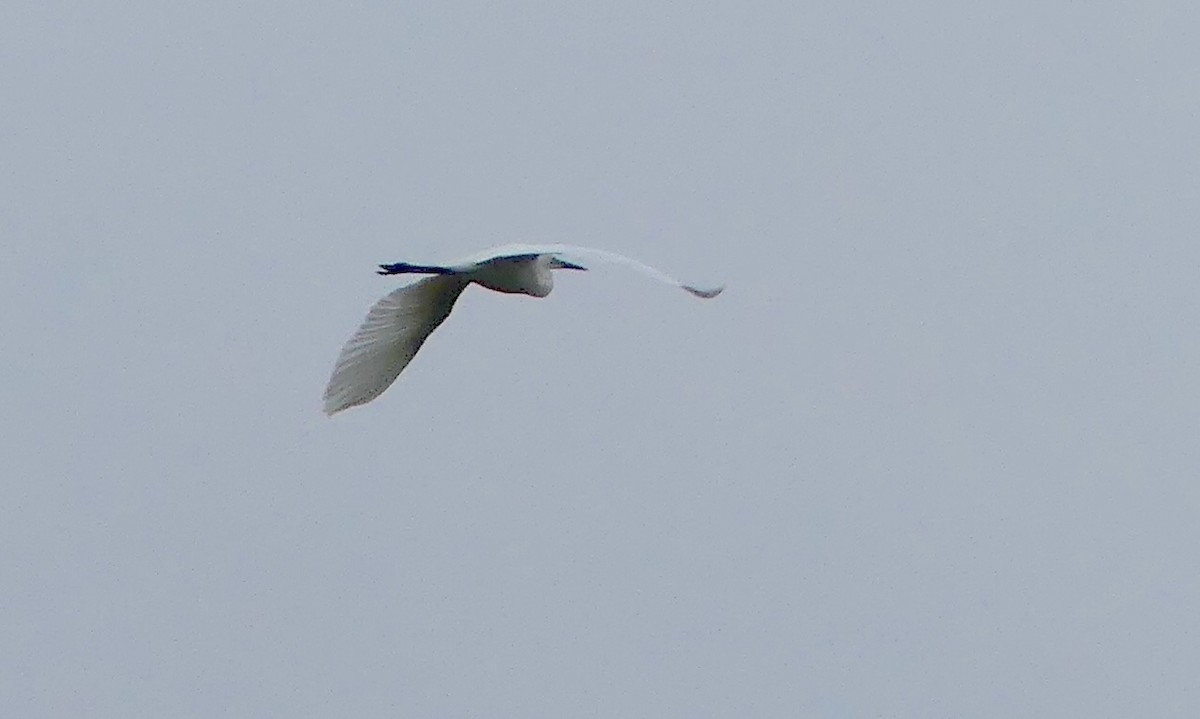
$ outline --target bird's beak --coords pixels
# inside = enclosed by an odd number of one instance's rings
[[[551,259],[550,269],[568,269],[573,270],[586,271],[587,268],[556,257]]]

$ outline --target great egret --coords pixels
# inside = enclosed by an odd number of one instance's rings
[[[324,394],[324,411],[328,415],[371,401],[389,387],[412,359],[430,334],[446,319],[459,295],[473,282],[495,291],[545,297],[553,288],[552,269],[584,270],[588,269],[566,258],[592,259],[623,264],[659,280],[675,285],[698,297],[711,298],[719,294],[724,287],[702,288],[681,282],[656,269],[630,258],[606,251],[556,244],[546,245],[507,245],[490,249],[460,261],[445,265],[421,265],[401,263],[379,265],[378,275],[419,274],[431,276],[393,291],[375,304],[358,330],[343,346]]]

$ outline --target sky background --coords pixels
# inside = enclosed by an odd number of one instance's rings
[[[274,3],[14,2],[0,4],[0,449],[0,714],[16,717],[389,717],[1196,716],[1200,709],[1200,342],[1197,338],[1200,204],[1200,13],[1192,3],[601,2]],[[695,282],[726,281],[727,293],[706,303],[617,267],[563,275],[547,300],[469,290],[395,386],[372,404],[326,419],[320,397],[337,352],[373,302],[400,282],[372,274],[377,262],[449,260],[504,242],[569,242],[626,253]]]

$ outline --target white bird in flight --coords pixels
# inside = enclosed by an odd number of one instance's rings
[[[545,245],[504,245],[447,265],[383,264],[377,272],[382,275],[419,274],[431,276],[400,288],[381,298],[370,310],[362,325],[343,347],[324,393],[324,412],[328,415],[371,401],[388,388],[412,359],[430,334],[446,319],[458,297],[470,283],[476,283],[494,291],[544,297],[553,289],[552,269],[584,270],[588,268],[565,258],[571,257],[623,264],[661,281],[675,285],[698,297],[709,298],[717,296],[725,287],[702,288],[682,282],[636,260],[606,251],[559,244]]]

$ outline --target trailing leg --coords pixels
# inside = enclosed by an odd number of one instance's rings
[[[440,266],[418,265],[406,263],[396,263],[392,264],[381,264],[377,274],[384,275],[407,274],[424,274],[447,275],[456,274],[452,269]]]

